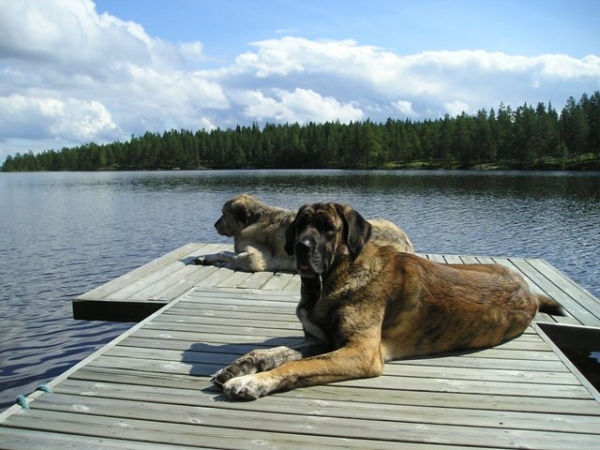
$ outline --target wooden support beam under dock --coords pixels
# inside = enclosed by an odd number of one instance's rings
[[[548,336],[566,329],[589,333],[596,343],[599,329],[584,325],[598,325],[599,301],[542,260],[423,255],[432,259],[449,262],[506,264],[524,274],[533,286],[565,304],[571,317],[540,316],[520,337],[490,349],[403,360],[386,364],[383,377],[348,381],[272,395],[253,402],[231,402],[210,384],[210,375],[250,349],[296,342],[304,336],[294,310],[299,297],[299,279],[295,274],[243,273],[223,268],[193,266],[193,256],[231,248],[209,244],[189,244],[74,300],[74,310],[86,312],[86,303],[104,305],[96,311],[118,305],[126,318],[130,309],[146,301],[160,309],[50,383],[51,393],[36,392],[28,397],[29,410],[15,405],[0,415],[0,447],[9,449],[32,448],[174,449],[197,448],[248,449],[329,449],[336,448],[429,450],[436,449],[556,449],[600,447],[600,394]]]

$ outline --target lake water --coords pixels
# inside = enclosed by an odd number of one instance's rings
[[[26,394],[53,378],[132,325],[120,323],[73,321],[70,300],[79,295],[189,242],[231,242],[215,233],[213,226],[225,201],[240,192],[252,193],[269,204],[295,209],[305,202],[326,200],[351,204],[366,217],[387,217],[405,229],[419,252],[472,255],[530,257],[543,258],[595,295],[600,297],[600,173],[437,171],[201,171],[179,172],[26,173],[22,174],[0,173],[0,409],[10,405],[19,394]]]

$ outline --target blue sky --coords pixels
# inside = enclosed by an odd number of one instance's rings
[[[530,0],[425,0],[417,1],[387,0],[372,0],[368,3],[353,1],[311,1],[269,0],[257,1],[173,0],[169,1],[119,0],[97,0],[96,4],[99,12],[107,12],[126,20],[132,20],[142,24],[149,34],[170,41],[202,41],[207,52],[217,58],[231,58],[244,51],[250,42],[278,37],[282,35],[294,35],[312,39],[352,39],[363,45],[375,45],[403,55],[431,50],[484,50],[531,56],[547,53],[565,53],[578,58],[600,52],[600,34],[598,23],[600,15],[600,2],[593,0],[582,1]]]
[[[593,0],[551,1],[525,0],[483,1],[468,0],[374,1],[369,2],[266,0],[257,1],[155,0],[0,0],[0,161],[14,152],[54,149],[91,142],[101,143],[127,139],[132,135],[182,128],[195,130],[232,127],[238,124],[370,120],[381,121],[391,118],[422,120],[499,107],[500,102],[516,107],[524,103],[551,102],[559,110],[569,97],[600,90],[600,2]]]

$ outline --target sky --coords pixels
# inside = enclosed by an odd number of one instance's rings
[[[0,0],[0,162],[17,152],[53,150],[90,143],[123,142],[148,131],[221,129],[250,124],[339,121],[343,123],[366,120],[382,122],[389,118],[418,121],[494,109],[502,104],[513,107],[542,102],[562,110],[568,98],[600,91],[600,2],[593,0],[371,0],[367,3],[348,0],[166,0]]]

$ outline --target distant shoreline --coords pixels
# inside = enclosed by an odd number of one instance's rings
[[[380,166],[362,167],[343,167],[339,166],[317,167],[259,167],[255,166],[235,167],[210,167],[206,166],[194,168],[181,168],[177,167],[167,168],[163,167],[149,168],[106,167],[93,170],[14,170],[4,171],[4,173],[66,172],[128,172],[171,171],[198,171],[213,170],[218,171],[235,170],[239,171],[262,170],[360,170],[368,171],[385,170],[393,171],[398,170],[410,170],[471,171],[553,171],[576,172],[589,172],[600,171],[600,160],[593,161],[577,162],[561,164],[554,163],[529,165],[486,163],[469,166],[433,164],[424,162],[416,162],[404,165],[398,164],[394,165],[388,164]]]

